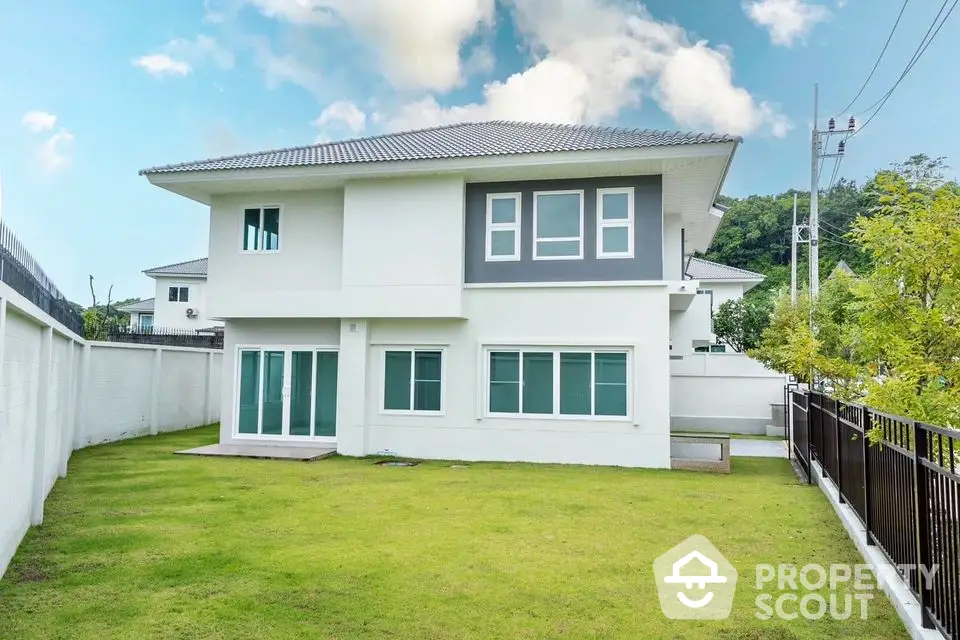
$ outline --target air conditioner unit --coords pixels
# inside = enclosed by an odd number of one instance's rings
[[[187,308],[186,311],[186,316],[189,318],[196,318],[198,315],[198,310],[193,308]]]

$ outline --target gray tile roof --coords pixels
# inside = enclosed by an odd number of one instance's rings
[[[766,279],[764,275],[754,272],[725,265],[694,257],[691,257],[688,262],[686,270],[686,274],[690,279],[711,281],[716,280],[761,280]]]
[[[202,258],[153,268],[145,270],[144,273],[149,276],[179,275],[196,276],[206,276],[208,267],[208,258]]]
[[[118,307],[118,311],[131,312],[143,312],[150,313],[154,311],[155,303],[155,298],[149,298],[151,299],[142,300],[138,302]]]
[[[182,172],[248,169],[455,158],[572,151],[622,149],[709,143],[740,142],[741,138],[729,135],[663,131],[579,125],[566,125],[503,121],[463,123],[315,145],[274,150],[154,167],[140,171],[141,175]]]

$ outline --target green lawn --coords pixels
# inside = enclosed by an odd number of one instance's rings
[[[384,468],[366,460],[334,458],[312,463],[171,456],[173,450],[216,441],[216,428],[207,428],[89,448],[73,455],[68,478],[59,481],[47,503],[45,525],[30,532],[0,586],[0,636],[7,638],[481,638],[718,638],[723,639],[906,638],[893,609],[882,595],[870,603],[868,620],[760,621],[755,618],[755,563],[856,563],[859,557],[818,489],[798,483],[783,459],[735,459],[731,475],[550,465],[472,464],[466,469],[432,461],[413,468]],[[733,616],[723,622],[674,622],[661,616],[652,575],[653,559],[694,532],[704,534],[736,565],[741,574]]]

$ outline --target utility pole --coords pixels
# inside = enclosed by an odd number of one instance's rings
[[[819,237],[819,161],[821,157],[821,150],[820,133],[818,129],[818,84],[814,86],[814,111],[812,133],[811,171],[810,212],[809,222],[810,228],[809,265],[809,287],[811,301],[818,296],[819,288],[819,249],[818,245]]]
[[[835,119],[830,117],[827,130],[819,130],[818,115],[818,84],[814,86],[814,116],[811,140],[811,180],[809,230],[809,284],[811,301],[817,297],[819,292],[819,167],[821,160],[827,158],[839,158],[843,156],[845,151],[845,140],[840,141],[835,153],[824,153],[823,139],[827,140],[834,135],[844,135],[848,137],[854,133],[856,128],[856,122],[854,118],[850,117],[847,130],[837,130]]]
[[[794,194],[793,217],[791,231],[791,302],[792,306],[796,306],[797,300],[797,244],[798,240],[797,217],[797,193]]]

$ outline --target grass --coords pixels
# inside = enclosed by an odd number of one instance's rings
[[[491,463],[452,469],[449,463],[427,462],[412,468],[376,467],[370,459],[333,458],[313,463],[170,456],[174,450],[216,441],[216,427],[104,445],[77,452],[48,500],[44,525],[30,531],[0,586],[0,637],[7,638],[435,638],[716,638],[731,640],[907,637],[891,605],[880,594],[870,603],[868,620],[762,621],[755,619],[755,563],[856,563],[860,559],[819,490],[797,482],[784,459],[736,459],[729,477],[676,471]],[[652,572],[653,559],[694,532],[706,535],[741,572],[732,617],[712,622],[668,621],[660,612]]]

